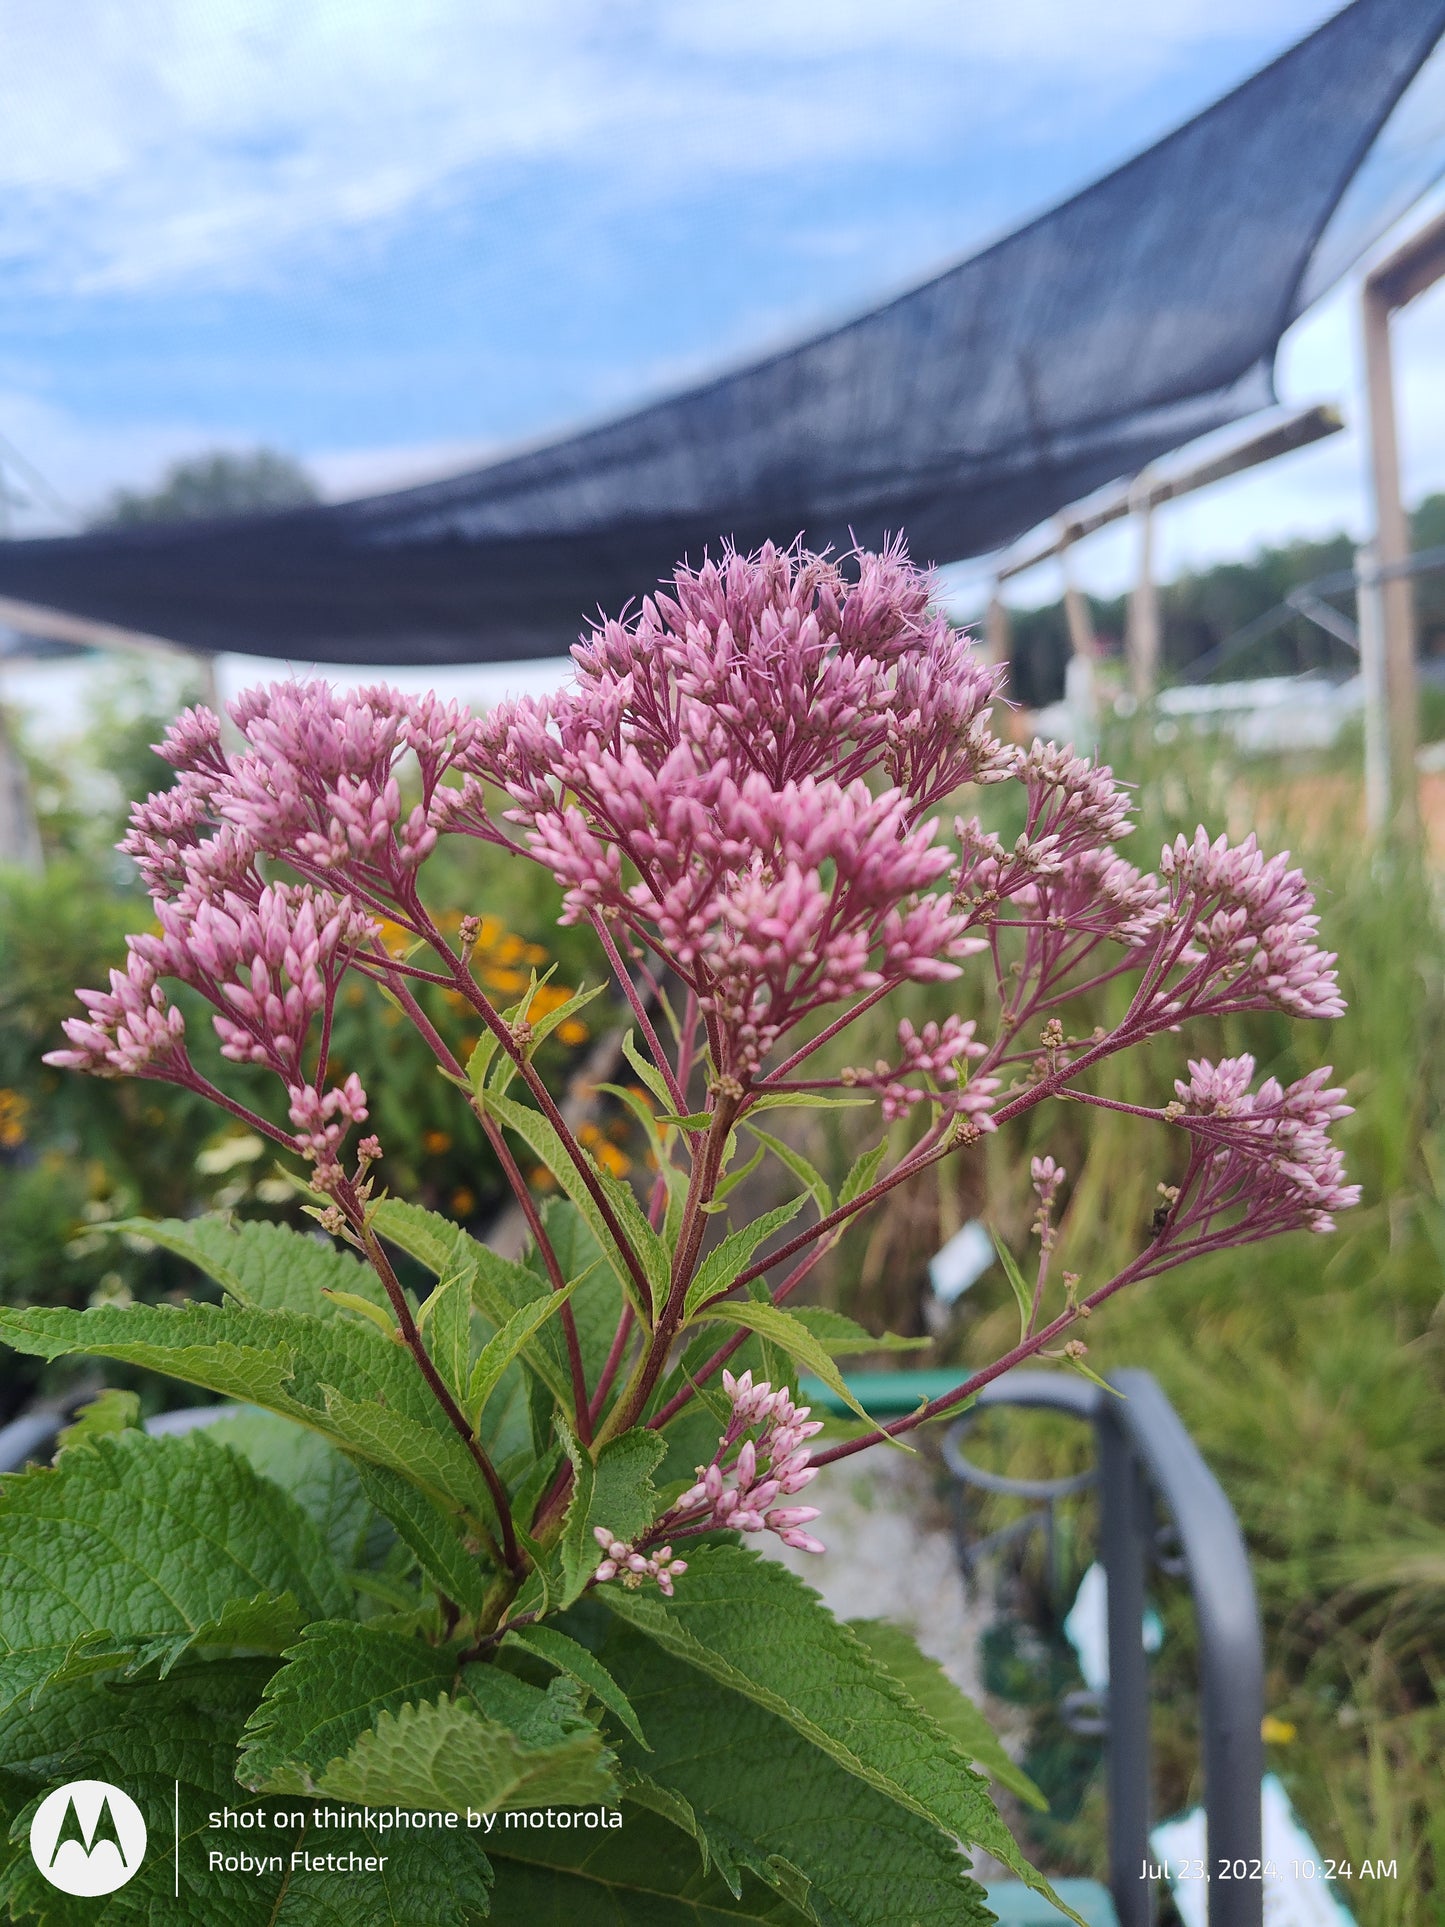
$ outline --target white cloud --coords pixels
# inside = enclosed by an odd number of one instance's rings
[[[881,9],[871,0],[702,0],[688,8],[651,0],[601,9],[577,0],[308,0],[65,0],[6,0],[0,29],[0,264],[30,286],[73,291],[167,287],[198,278],[245,286],[293,269],[306,250],[356,238],[465,193],[501,192],[515,169],[564,164],[590,192],[664,197],[702,180],[929,147],[943,121],[965,117],[980,137],[1055,139],[1063,122],[1106,121],[1130,92],[1217,42],[1241,43],[1241,68],[1315,23],[1328,0],[1274,0],[1262,19],[1258,0],[1111,0],[1103,7],[1066,0],[895,0]]]

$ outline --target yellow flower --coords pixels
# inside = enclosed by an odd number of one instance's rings
[[[1291,1722],[1279,1718],[1272,1714],[1266,1714],[1261,1723],[1261,1738],[1268,1745],[1284,1745],[1293,1742],[1297,1736],[1297,1727]]]
[[[450,1134],[442,1130],[430,1129],[422,1134],[422,1145],[427,1154],[433,1156],[442,1156],[452,1147],[453,1140]]]
[[[0,1088],[0,1149],[14,1150],[24,1143],[26,1137],[25,1120],[30,1108],[29,1100],[21,1093],[9,1088]]]
[[[468,1218],[474,1210],[477,1202],[475,1195],[469,1188],[461,1186],[452,1194],[449,1202],[452,1212],[459,1218]]]

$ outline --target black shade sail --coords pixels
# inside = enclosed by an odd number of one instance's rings
[[[945,563],[990,551],[1096,487],[1272,401],[1274,351],[1304,292],[1319,294],[1321,237],[1387,117],[1445,29],[1445,0],[1360,0],[1176,132],[1057,208],[907,294],[824,335],[597,428],[443,482],[349,503],[219,521],[0,543],[0,594],[146,631],[195,648],[359,664],[506,661],[561,654],[598,606],[614,612],[649,588],[681,557],[772,538],[846,547],[903,531],[915,558]],[[1376,236],[1356,222],[1354,254]]]

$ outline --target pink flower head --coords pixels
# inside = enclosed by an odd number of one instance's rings
[[[1253,1090],[1254,1059],[1247,1055],[1214,1063],[1191,1060],[1189,1080],[1176,1082],[1177,1100],[1164,1114],[1190,1135],[1194,1148],[1190,1169],[1171,1213],[1169,1239],[1241,1243],[1295,1228],[1327,1233],[1334,1228],[1332,1213],[1358,1203],[1361,1187],[1344,1182],[1343,1155],[1329,1137],[1329,1126],[1352,1113],[1342,1088],[1327,1088],[1328,1067],[1313,1071],[1285,1088],[1272,1077]]]
[[[690,984],[722,1047],[721,1073],[750,1076],[786,1031],[814,1009],[895,982],[949,978],[979,943],[965,934],[965,917],[933,889],[953,862],[924,811],[961,781],[997,781],[1015,762],[987,727],[998,678],[930,607],[932,584],[898,549],[841,563],[772,547],[677,572],[667,592],[647,599],[631,625],[609,620],[575,651],[577,686],[545,701],[509,704],[489,717],[463,766],[506,789],[531,851],[564,885],[568,916],[618,919]],[[480,791],[465,791],[443,806],[448,826],[480,828]]]

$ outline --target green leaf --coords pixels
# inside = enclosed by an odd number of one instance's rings
[[[490,1813],[509,1808],[615,1804],[617,1793],[599,1731],[584,1719],[571,1732],[551,1742],[531,1746],[506,1725],[480,1715],[466,1696],[443,1698],[382,1713],[373,1728],[360,1736],[344,1758],[333,1761],[320,1778],[321,1790],[334,1797],[369,1804],[397,1803],[419,1808]]]
[[[547,1037],[564,1022],[574,1017],[601,996],[608,987],[604,982],[592,988],[579,988],[563,1003],[532,1023],[532,1037],[525,1051],[529,1061]]]
[[[851,1203],[873,1185],[887,1151],[887,1138],[871,1149],[861,1154],[850,1168],[839,1189],[837,1197],[837,1206],[841,1208]]]
[[[1004,1861],[1034,1889],[1056,1900],[1046,1881],[1024,1860],[992,1804],[985,1782],[962,1761],[952,1740],[848,1629],[832,1618],[812,1591],[783,1566],[731,1545],[713,1545],[692,1552],[686,1583],[671,1601],[654,1592],[630,1593],[618,1586],[599,1587],[597,1596],[610,1611],[674,1656],[775,1714],[841,1766],[913,1814]],[[640,1697],[627,1673],[613,1666],[641,1715],[660,1759],[662,1747],[651,1704]],[[645,1769],[662,1778],[651,1755]]]
[[[340,1317],[318,1318],[289,1312],[240,1309],[192,1302],[181,1306],[102,1307],[80,1312],[59,1308],[0,1307],[0,1339],[23,1351],[50,1358],[76,1352],[96,1354],[147,1367],[292,1418],[325,1434],[345,1449],[395,1468],[442,1499],[490,1517],[491,1499],[468,1450],[441,1413],[410,1355],[364,1323]]]
[[[647,1649],[647,1642],[620,1630],[603,1648],[604,1656],[638,1709],[654,1748],[643,1756],[624,1740],[619,1750],[629,1779],[636,1770],[685,1803],[701,1824],[702,1845],[725,1877],[744,1869],[765,1880],[820,1921],[847,1921],[851,1927],[900,1927],[901,1922],[953,1927],[989,1921],[985,1900],[948,1831],[873,1784],[769,1707],[704,1675],[672,1653]],[[754,1621],[747,1637],[770,1645],[774,1628]],[[959,1772],[973,1777],[946,1741],[941,1741]]]
[[[805,1326],[833,1358],[855,1356],[879,1351],[898,1352],[926,1349],[933,1341],[927,1337],[909,1338],[894,1334],[873,1335],[851,1318],[828,1308],[806,1306],[793,1308],[790,1315]]]
[[[389,1308],[384,1308],[351,1291],[337,1291],[323,1285],[321,1289],[324,1297],[334,1302],[341,1308],[363,1317],[389,1337],[394,1337],[398,1329],[395,1316]]]
[[[623,1055],[660,1106],[659,1122],[676,1122],[667,1115],[674,1111],[674,1100],[665,1077],[659,1068],[637,1048],[634,1032],[629,1028],[622,1040]]]
[[[574,1279],[559,1291],[550,1291],[546,1297],[534,1300],[513,1315],[502,1329],[489,1340],[476,1361],[466,1392],[466,1408],[476,1426],[503,1373],[548,1319],[555,1315],[569,1299],[582,1279]]]
[[[393,1541],[387,1522],[376,1515],[363,1490],[358,1465],[316,1432],[277,1415],[257,1409],[240,1408],[206,1428],[209,1439],[242,1454],[259,1474],[290,1495],[316,1526],[336,1563],[345,1570],[373,1563]]]
[[[866,1645],[876,1661],[897,1679],[915,1700],[957,1744],[963,1755],[1038,1811],[1048,1811],[1048,1800],[1027,1774],[1013,1762],[981,1711],[952,1681],[939,1663],[923,1653],[910,1633],[885,1620],[858,1619],[847,1622],[849,1629]]]
[[[336,1294],[344,1292],[387,1310],[390,1302],[371,1268],[318,1233],[301,1233],[285,1225],[258,1221],[232,1222],[217,1214],[186,1220],[127,1219],[103,1227],[106,1231],[142,1236],[188,1260],[223,1287],[239,1304],[256,1309],[297,1311],[320,1317],[335,1316]]]
[[[833,1207],[831,1190],[821,1174],[811,1162],[793,1147],[774,1135],[763,1130],[747,1118],[743,1123],[763,1145],[777,1156],[798,1179],[813,1198],[821,1218],[827,1216]]]
[[[562,1004],[533,1023],[531,1036],[524,1049],[524,1056],[529,1063],[546,1037],[563,1022],[594,1001],[607,988],[604,983],[590,990],[578,989]],[[509,1022],[530,1021],[530,1011],[537,992],[553,975],[558,965],[554,963],[539,981],[534,970],[528,990],[513,1011],[507,1013]],[[517,1067],[509,1055],[503,1055],[492,1074],[489,1083],[490,1091],[504,1094],[517,1074]]]
[[[284,1493],[262,1480],[245,1460],[199,1433],[163,1438],[128,1432],[93,1440],[55,1465],[0,1480],[0,1532],[9,1579],[0,1597],[0,1708],[14,1705],[52,1681],[105,1671],[173,1668],[189,1650],[238,1647],[280,1651],[307,1617],[352,1611],[351,1593],[311,1522]]]
[[[75,1420],[58,1434],[56,1445],[56,1456],[102,1436],[110,1436],[123,1431],[141,1428],[139,1396],[135,1392],[108,1387],[81,1408]]]
[[[759,1168],[766,1155],[765,1147],[760,1144],[754,1154],[736,1170],[730,1171],[716,1186],[712,1201],[702,1208],[709,1214],[715,1214],[725,1209],[731,1193]],[[729,1137],[729,1150],[725,1153],[724,1164],[725,1170],[731,1155],[731,1148],[736,1136],[735,1131]]]
[[[1026,1337],[1032,1312],[1032,1290],[1023,1277],[1019,1267],[1010,1250],[998,1236],[992,1233],[995,1248],[1017,1303],[1020,1321],[1020,1339]]]
[[[1128,1395],[1095,1372],[1076,1358],[1066,1357],[1065,1362],[1068,1367],[1117,1399],[1127,1402]]]
[[[463,1397],[470,1365],[473,1292],[476,1264],[468,1251],[457,1249],[438,1284],[421,1305],[418,1321],[428,1352],[451,1392],[458,1398]]]
[[[803,1199],[799,1197],[765,1214],[750,1224],[727,1235],[703,1261],[689,1285],[685,1305],[685,1314],[690,1317],[711,1297],[730,1288],[749,1263],[758,1247],[793,1218],[801,1207]]]
[[[565,1830],[510,1828],[504,1818],[487,1843],[495,1874],[493,1919],[497,1927],[526,1923],[526,1927],[817,1927],[817,1915],[801,1910],[749,1875],[740,1898],[734,1898],[721,1876],[700,1873],[698,1847],[676,1824],[626,1797],[620,1826]],[[927,1927],[956,1927],[945,1918],[930,1919]],[[835,1923],[848,1923],[852,1915],[833,1915]]]
[[[487,1104],[500,1121],[518,1134],[555,1177],[589,1227],[625,1291],[632,1295],[636,1286],[624,1256],[611,1235],[591,1193],[548,1118],[509,1099],[488,1093]],[[667,1298],[671,1263],[665,1245],[650,1225],[630,1187],[603,1170],[584,1150],[583,1154],[647,1280],[652,1303],[634,1307],[649,1325]]]
[[[772,1303],[749,1300],[717,1303],[697,1314],[700,1320],[735,1323],[776,1345],[806,1371],[817,1377],[861,1419],[868,1421],[869,1416],[850,1391],[824,1345],[797,1315]]]
[[[821,1092],[774,1092],[758,1097],[749,1107],[749,1114],[780,1108],[829,1109],[854,1108],[871,1103],[872,1099],[865,1097],[841,1097]]]
[[[356,1739],[369,1730],[382,1712],[452,1689],[457,1679],[457,1647],[435,1648],[418,1639],[371,1626],[323,1620],[309,1626],[266,1685],[261,1701],[247,1722],[236,1776],[245,1786],[285,1793],[314,1792],[327,1765],[347,1752]]]
[[[651,1476],[667,1451],[667,1443],[657,1431],[639,1428],[624,1433],[603,1446],[595,1462],[569,1437],[565,1438],[574,1468],[574,1485],[560,1542],[562,1565],[562,1607],[571,1604],[582,1592],[602,1557],[593,1532],[601,1526],[629,1543],[650,1526],[660,1507]]]
[[[479,1611],[486,1595],[487,1573],[479,1563],[479,1552],[469,1549],[461,1523],[400,1475],[379,1465],[364,1465],[360,1470],[361,1487],[370,1503],[390,1521],[400,1539],[412,1550],[427,1575],[445,1596],[472,1613]]]
[[[596,1697],[601,1704],[614,1713],[636,1740],[646,1749],[647,1745],[635,1712],[627,1698],[605,1667],[589,1650],[555,1627],[544,1623],[509,1631],[507,1637],[512,1643],[533,1654],[572,1678]]]
[[[477,1043],[470,1054],[465,1067],[465,1076],[473,1093],[479,1093],[483,1087],[487,1073],[500,1047],[499,1038],[488,1028],[484,1027]]]

